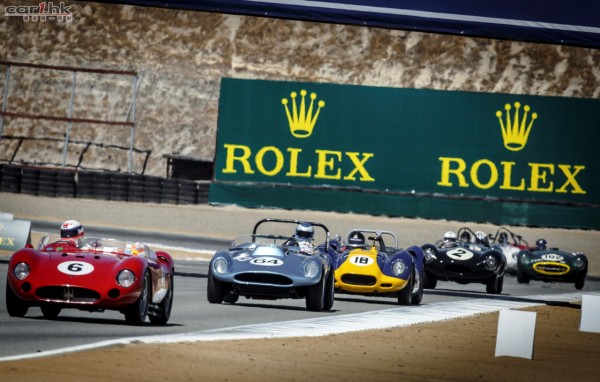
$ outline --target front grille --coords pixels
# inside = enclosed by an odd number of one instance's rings
[[[265,273],[242,273],[235,276],[234,280],[241,283],[267,284],[276,285],[287,286],[291,286],[293,282],[290,278],[282,275]]]
[[[563,275],[569,272],[570,269],[568,265],[560,263],[539,262],[539,263],[534,264],[533,268],[538,272],[547,275]]]
[[[462,274],[468,273],[472,271],[470,267],[464,265],[456,264],[449,264],[444,268],[448,271],[453,273]]]
[[[62,302],[87,303],[93,303],[100,299],[100,294],[96,291],[84,288],[60,286],[50,286],[48,287],[43,287],[36,290],[37,297],[46,300]]]
[[[376,284],[377,280],[374,276],[365,275],[349,274],[345,274],[341,276],[341,281],[346,284],[356,285],[371,286]]]

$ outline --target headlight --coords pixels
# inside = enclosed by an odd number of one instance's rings
[[[228,267],[228,264],[226,259],[223,258],[219,258],[214,261],[213,266],[215,273],[222,274],[226,272]]]
[[[585,263],[584,259],[580,257],[576,257],[573,263],[573,266],[577,268],[582,268],[585,264]]]
[[[491,270],[495,268],[497,265],[497,261],[495,257],[491,255],[488,255],[484,260],[484,265],[487,269]]]
[[[320,267],[317,263],[313,262],[307,262],[304,267],[304,271],[305,277],[312,278],[316,276],[319,273]]]
[[[403,261],[399,260],[395,262],[394,262],[392,266],[392,272],[397,276],[398,276],[405,272],[406,268],[407,269],[406,265]]]
[[[430,248],[426,248],[424,252],[424,257],[425,263],[429,264],[436,260],[437,258],[433,249]]]
[[[30,272],[30,268],[28,264],[22,262],[15,265],[13,272],[16,278],[20,279],[18,280],[23,280],[28,277],[28,276]]]
[[[520,257],[521,264],[527,266],[531,264],[531,260],[527,254],[523,253]]]
[[[122,287],[126,287],[124,288],[130,287],[134,284],[135,280],[136,280],[135,275],[132,271],[131,271],[127,269],[120,271],[117,276],[117,283]]]

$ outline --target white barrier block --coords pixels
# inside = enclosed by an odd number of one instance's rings
[[[512,310],[500,310],[499,317],[496,344],[495,356],[506,356],[519,357],[528,359],[532,359],[536,319],[536,312],[532,312]]]
[[[581,317],[579,331],[591,332],[600,333],[600,296],[594,295],[582,295]]]

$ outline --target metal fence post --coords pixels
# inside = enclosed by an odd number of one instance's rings
[[[11,66],[7,65],[5,81],[3,93],[2,113],[6,112],[6,109],[8,93],[10,74],[10,67]],[[4,114],[3,114],[1,115],[0,116],[0,140],[1,138],[3,133],[4,119]]]
[[[67,151],[68,141],[69,143],[71,125],[72,125],[70,120],[67,124],[67,128],[65,136],[65,141],[63,149],[62,167],[66,166]],[[72,118],[74,98],[75,94],[76,82],[76,71],[73,71],[73,79],[71,96],[70,101],[68,114],[68,118],[71,119]]]
[[[133,152],[135,133],[135,116],[136,106],[137,86],[137,82],[138,78],[136,74],[133,79],[132,99],[131,118],[132,123],[130,131],[130,145],[129,149],[128,172],[132,174],[133,160]]]

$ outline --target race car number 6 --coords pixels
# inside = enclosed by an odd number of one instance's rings
[[[72,261],[68,261],[62,263],[58,265],[58,270],[63,273],[71,275],[85,275],[93,272],[94,268],[92,264],[84,262]]]

